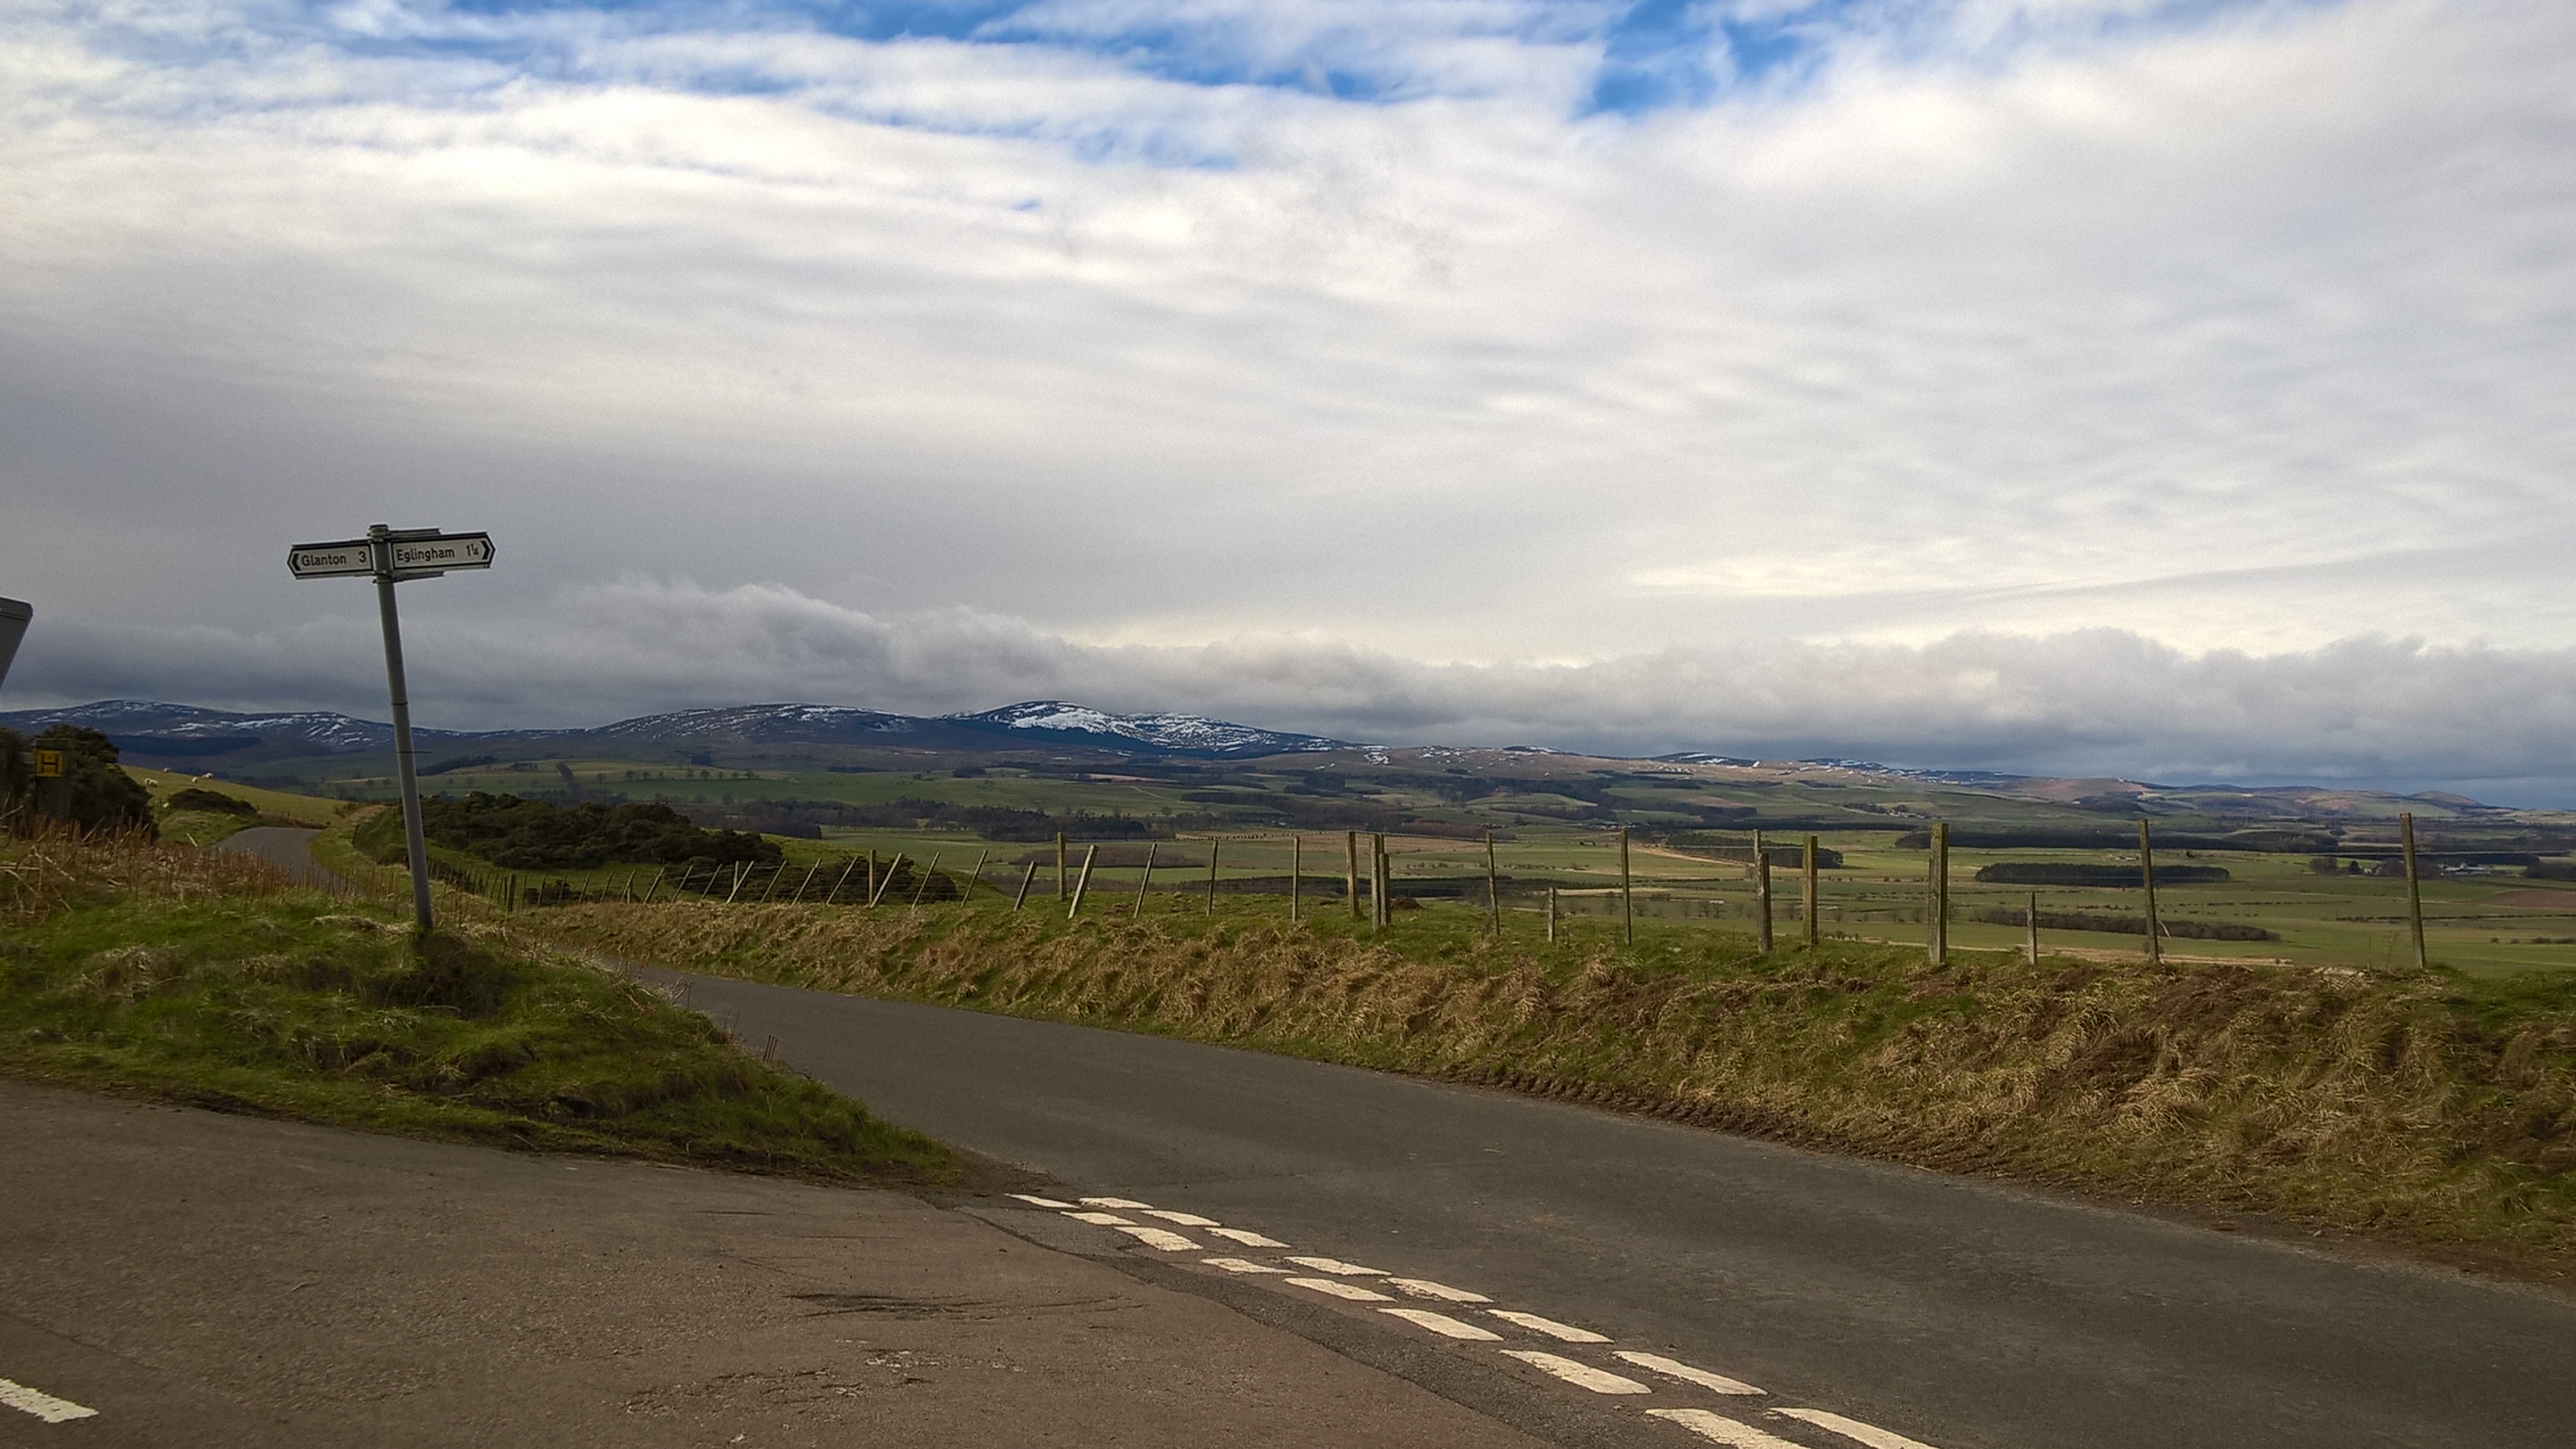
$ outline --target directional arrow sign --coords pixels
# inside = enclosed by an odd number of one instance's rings
[[[447,570],[489,568],[495,551],[488,533],[468,534],[431,534],[407,537],[396,533],[389,542],[395,576],[401,578],[432,576]]]
[[[289,570],[297,578],[372,574],[375,566],[372,546],[369,540],[363,538],[349,541],[295,545],[290,549]]]
[[[433,577],[448,570],[490,568],[495,550],[488,533],[444,534],[432,530],[392,535],[384,543],[390,554],[391,574],[398,579]],[[289,569],[296,578],[369,575],[377,571],[376,541],[363,539],[296,545],[290,550]]]

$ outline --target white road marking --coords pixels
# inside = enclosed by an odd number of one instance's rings
[[[1530,1364],[1564,1381],[1600,1394],[1622,1395],[1651,1393],[1651,1389],[1643,1383],[1554,1354],[1531,1350],[1504,1350],[1505,1355]]]
[[[1389,1278],[1390,1283],[1409,1295],[1459,1303],[1487,1303],[1491,1301],[1486,1296],[1447,1286],[1433,1281],[1408,1278]]]
[[[1764,1391],[1747,1383],[1695,1367],[1670,1358],[1644,1352],[1621,1350],[1616,1356],[1634,1365],[1723,1394],[1734,1395],[1762,1395]]]
[[[98,1411],[0,1377],[0,1403],[38,1418],[48,1423],[58,1423],[96,1416]]]
[[[1292,1256],[1288,1258],[1289,1262],[1318,1271],[1343,1276],[1385,1276],[1384,1271],[1325,1257]]]
[[[1215,1266],[1232,1273],[1243,1274],[1283,1274],[1285,1270],[1237,1257],[1214,1257],[1203,1260],[1206,1265]]]
[[[1393,1301],[1389,1296],[1372,1290],[1332,1279],[1292,1277],[1283,1280],[1289,1284],[1313,1290],[1350,1301],[1381,1302]]]
[[[1472,1341],[1499,1341],[1501,1336],[1481,1327],[1433,1311],[1407,1308],[1387,1308],[1380,1311],[1407,1321],[1449,1338]]]
[[[1611,1341],[1606,1335],[1565,1324],[1534,1314],[1509,1310],[1492,1309],[1487,1311],[1504,1320],[1567,1342],[1584,1343],[1599,1343]]]
[[[1207,1229],[1209,1233],[1249,1247],[1275,1249],[1286,1248],[1290,1245],[1256,1232],[1237,1228],[1214,1227]]]
[[[1693,1431],[1705,1439],[1737,1449],[1801,1449],[1797,1445],[1754,1427],[1704,1409],[1692,1408],[1657,1408],[1646,1410],[1647,1415],[1673,1422]]]
[[[1179,1252],[1203,1252],[1200,1246],[1185,1236],[1162,1228],[1136,1225],[1119,1225],[1115,1230],[1128,1234],[1148,1246],[1162,1251]]]
[[[1009,1195],[1018,1200],[1043,1208],[1059,1210],[1069,1210],[1074,1208],[1076,1204],[1056,1200],[1037,1195],[1016,1193]]]
[[[1143,1214],[1183,1226],[1209,1228],[1218,1226],[1216,1221],[1202,1216],[1180,1211],[1153,1209],[1141,1209]]]
[[[1932,1449],[1919,1441],[1827,1411],[1791,1407],[1778,1412],[1813,1424],[1877,1449]]]
[[[1083,1205],[1096,1208],[1107,1208],[1146,1211],[1152,1209],[1150,1204],[1128,1199],[1112,1197],[1085,1197],[1080,1200]]]
[[[1096,1225],[1118,1227],[1133,1226],[1132,1220],[1106,1212],[1072,1211],[1065,1214],[1075,1220]]]

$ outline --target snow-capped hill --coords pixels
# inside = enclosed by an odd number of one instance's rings
[[[1310,735],[1277,732],[1180,713],[1117,714],[1063,701],[1029,701],[988,711],[943,716],[944,721],[972,728],[1031,732],[1044,736],[1077,736],[1100,742],[1116,740],[1164,752],[1215,755],[1260,755],[1327,751],[1342,747],[1340,742]]]
[[[323,711],[252,714],[151,701],[113,700],[60,709],[16,712],[0,716],[0,723],[29,734],[59,724],[88,727],[108,734],[123,747],[158,756],[229,753],[256,746],[323,755],[391,748],[392,733],[390,724]],[[422,729],[414,733],[422,739],[454,740],[474,737],[453,732]]]
[[[629,719],[583,732],[595,739],[671,743],[701,742],[786,743],[840,743],[856,737],[913,732],[917,723],[912,718],[869,709],[798,703],[786,703],[684,710]]]

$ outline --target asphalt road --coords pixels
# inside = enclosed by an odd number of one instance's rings
[[[316,829],[269,826],[255,826],[238,831],[217,844],[217,849],[253,855],[278,866],[299,881],[330,888],[338,888],[346,884],[343,878],[316,863],[309,851],[310,841],[321,832]]]
[[[1940,1449],[2352,1449],[2356,1446],[2566,1446],[2576,1432],[2576,1296],[2427,1267],[2362,1260],[2315,1245],[2215,1231],[1985,1183],[1812,1153],[1558,1103],[1143,1036],[696,977],[691,999],[747,1038],[900,1121],[977,1151],[1051,1173],[1075,1192],[1123,1196],[1204,1215],[1389,1271],[1457,1284],[1860,1420]]]

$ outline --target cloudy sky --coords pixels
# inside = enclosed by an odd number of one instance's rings
[[[1805,754],[2130,777],[2444,784],[2512,802],[2576,804],[2576,8],[2554,0],[1999,0],[1088,0],[662,4],[0,0],[0,590],[39,609],[0,708],[123,696],[383,714],[369,589],[285,577],[284,546],[388,523],[491,530],[497,568],[404,588],[419,717],[449,727],[588,723],[686,705],[790,698],[932,712],[1059,696],[1378,739]]]

